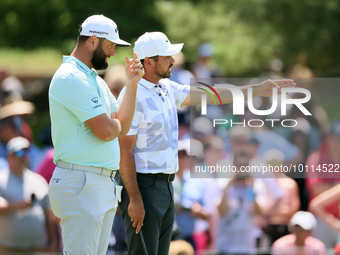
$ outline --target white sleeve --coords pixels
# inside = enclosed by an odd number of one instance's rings
[[[175,82],[171,81],[171,83],[170,83],[173,90],[175,99],[176,107],[178,109],[182,108],[181,107],[181,105],[188,95],[190,91],[190,86],[188,85],[182,85]]]

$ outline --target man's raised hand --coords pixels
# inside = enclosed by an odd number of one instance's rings
[[[133,59],[128,59],[130,58],[126,57],[126,71],[128,80],[131,85],[137,85],[137,84],[144,75],[144,69],[142,64],[136,53],[135,52],[133,53],[134,57]]]

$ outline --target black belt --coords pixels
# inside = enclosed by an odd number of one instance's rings
[[[137,173],[137,175],[147,177],[149,177],[153,179],[167,181],[167,182],[171,182],[174,181],[175,177],[175,174],[168,174],[160,173],[156,174],[146,173]]]

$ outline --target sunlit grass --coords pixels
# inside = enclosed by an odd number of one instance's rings
[[[26,50],[18,49],[0,48],[0,69],[3,68],[9,70],[11,74],[20,77],[24,76],[27,77],[51,77],[58,68],[62,62],[62,57],[63,53],[55,49],[50,49],[46,48],[34,50]],[[120,64],[125,64],[125,57],[127,56],[131,58],[133,49],[132,47],[117,47],[116,52],[116,56],[109,58],[109,65]]]
[[[13,75],[20,76],[41,76],[43,77],[51,75],[57,69],[60,64],[62,60],[62,56],[57,50],[49,49],[42,49],[27,51],[20,49],[5,49],[1,48],[0,51],[0,67],[8,69]]]

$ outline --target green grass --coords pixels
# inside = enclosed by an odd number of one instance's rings
[[[4,48],[0,48],[0,69],[4,68],[10,71],[12,75],[20,77],[51,77],[60,65],[62,62],[62,55],[64,54],[68,55],[70,53],[63,53],[55,49],[43,48],[44,49],[30,50],[14,49]],[[132,47],[117,47],[116,56],[109,59],[109,65],[120,64],[125,64],[125,57],[127,56],[131,58],[133,49]]]
[[[56,50],[50,49],[42,49],[27,51],[20,49],[5,49],[1,48],[0,51],[0,68],[5,68],[9,70],[12,75],[19,76],[23,76],[44,77],[49,76],[53,74],[60,64],[62,60],[62,54]]]

